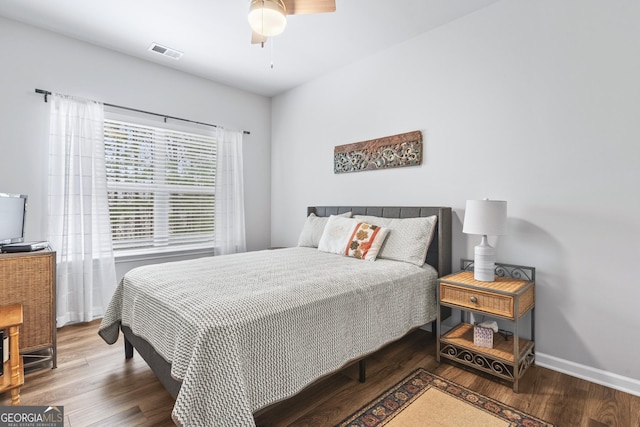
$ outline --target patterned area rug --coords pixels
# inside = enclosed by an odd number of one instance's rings
[[[411,426],[453,426],[458,427],[469,426],[549,427],[553,425],[494,400],[474,392],[420,368],[339,424],[339,427],[361,427],[386,426],[390,427]]]

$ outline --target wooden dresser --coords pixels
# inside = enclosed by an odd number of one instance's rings
[[[21,304],[23,308],[23,322],[20,333],[20,354],[24,356],[24,368],[49,367],[55,368],[57,364],[56,343],[56,305],[55,301],[56,253],[52,251],[44,250],[35,252],[0,254],[0,301],[1,305]]]

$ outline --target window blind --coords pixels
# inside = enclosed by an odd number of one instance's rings
[[[214,235],[216,140],[210,136],[130,123],[122,121],[105,119],[104,124],[105,155],[109,206],[114,250],[118,253],[149,253],[176,250],[205,248],[214,246]]]

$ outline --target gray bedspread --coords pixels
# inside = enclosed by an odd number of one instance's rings
[[[186,426],[254,426],[253,412],[297,393],[316,379],[402,336],[413,328],[434,320],[436,316],[435,290],[437,274],[430,266],[419,267],[406,263],[380,259],[373,262],[320,252],[316,249],[297,247],[204,258],[135,268],[124,276],[115,292],[98,331],[108,344],[117,342],[120,323],[130,327],[135,334],[147,340],[172,366],[172,375],[183,381],[172,414],[175,423]]]

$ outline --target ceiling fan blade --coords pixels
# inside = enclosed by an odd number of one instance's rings
[[[335,12],[336,9],[335,0],[283,0],[286,8],[286,13],[290,15],[295,14],[311,14],[331,12]]]
[[[251,44],[262,44],[266,43],[267,39],[267,37],[255,32],[256,31],[252,31]]]

